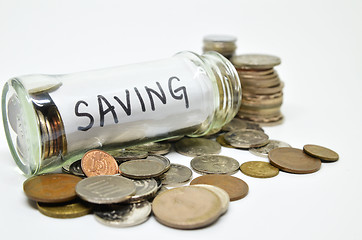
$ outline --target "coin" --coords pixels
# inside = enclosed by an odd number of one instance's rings
[[[203,48],[203,52],[211,51],[215,51],[218,52],[228,58],[230,58],[235,52],[236,48],[237,48],[235,43],[237,39],[233,36],[225,35],[208,35],[204,37],[203,41],[204,45]]]
[[[75,190],[78,196],[88,202],[99,204],[106,204],[117,203],[125,201],[133,195],[136,191],[136,187],[132,180],[120,176],[101,175],[95,176],[84,179],[77,184]]]
[[[69,172],[72,174],[83,178],[86,177],[86,176],[83,171],[81,165],[81,160],[78,160],[74,162],[70,165],[69,170]]]
[[[279,171],[279,169],[273,166],[267,162],[257,161],[250,161],[244,163],[240,166],[240,170],[246,175],[253,177],[260,178],[269,178],[278,175]]]
[[[123,150],[108,151],[109,154],[113,156],[118,163],[125,161],[139,159],[147,158],[148,154],[148,152],[147,151],[135,150],[129,150],[121,149]]]
[[[235,147],[247,149],[253,147],[260,147],[266,145],[269,141],[269,137],[263,132],[256,130],[252,130],[248,129],[246,130],[240,130],[229,132],[224,135],[224,140],[225,138],[226,142]]]
[[[234,56],[231,60],[235,67],[238,68],[243,68],[262,69],[269,69],[280,64],[281,62],[280,58],[275,56],[263,54],[246,54],[242,55]]]
[[[154,215],[159,222],[167,226],[180,229],[194,229],[204,227],[216,221],[223,212],[222,204],[219,197],[214,192],[204,188],[192,186],[185,186],[168,190],[156,196],[152,204],[152,210]]]
[[[86,176],[88,177],[100,175],[113,175],[118,173],[118,165],[115,159],[109,154],[108,153],[101,150],[95,149],[96,150],[91,150],[85,153],[81,160],[81,167]]]
[[[217,136],[216,140],[221,146],[229,148],[236,148],[232,146],[226,142],[224,138],[224,134],[220,134],[222,135]]]
[[[134,183],[136,187],[136,189],[135,194],[128,199],[127,202],[134,203],[144,201],[152,198],[156,193],[158,189],[158,186],[156,180],[151,178],[152,179],[144,179],[136,180],[132,180]]]
[[[281,170],[292,173],[297,173],[301,174],[306,173],[312,173],[317,171],[321,168],[321,163],[320,159],[315,158],[308,155],[303,152],[303,150],[294,148],[285,147],[281,148],[276,148],[270,151],[268,155],[271,164]]]
[[[221,151],[221,147],[220,144],[214,141],[209,139],[199,138],[184,138],[179,141],[175,143],[175,150],[179,153],[184,155],[193,157],[205,154],[217,154]]]
[[[196,172],[200,174],[226,174],[230,175],[234,174],[239,170],[239,166],[240,166],[239,162],[233,158],[225,156],[220,155],[204,154],[206,155],[198,156],[196,157],[191,160],[190,164],[192,169]]]
[[[247,128],[247,122],[244,120],[236,118],[233,118],[231,121],[222,127],[222,131],[231,131],[245,129]]]
[[[304,152],[313,157],[315,157],[320,159],[323,161],[333,162],[338,160],[339,159],[339,155],[334,151],[328,148],[317,145],[307,144],[308,145],[304,145],[303,150]]]
[[[269,140],[269,143],[262,147],[252,148],[248,149],[250,150],[248,151],[257,156],[266,157],[267,159],[268,155],[269,151],[270,151],[275,148],[284,147],[291,147],[290,145],[284,142],[276,140]]]
[[[76,197],[75,188],[76,184],[82,179],[79,177],[67,174],[58,173],[60,174],[47,174],[35,176],[28,179],[23,183],[23,189],[27,197],[33,200],[40,202],[53,203],[57,203],[69,201]]]
[[[203,187],[208,189],[214,192],[219,198],[221,202],[222,206],[222,213],[224,214],[228,209],[229,204],[230,200],[228,193],[224,190],[219,187],[207,184],[196,184],[192,186],[199,187]]]
[[[180,185],[185,184],[192,178],[192,170],[187,167],[183,165],[177,164],[171,164],[171,165],[170,169],[159,177],[162,183],[162,185],[172,186],[176,186]]]
[[[126,150],[127,150],[146,151],[147,152],[150,154],[157,155],[164,155],[170,152],[171,146],[171,144],[166,142],[151,142],[149,143],[141,144],[126,148]]]
[[[151,203],[147,201],[142,201],[142,202],[130,204],[120,204],[104,205],[98,206],[94,212],[95,217],[97,221],[108,226],[117,227],[127,227],[134,226],[140,224],[144,222],[148,219],[151,212]]]
[[[199,184],[207,184],[219,187],[226,191],[229,195],[230,199],[230,201],[233,201],[238,200],[243,198],[248,194],[249,188],[247,184],[242,180],[238,178],[232,176],[226,175],[212,174],[208,174],[210,175],[204,175],[196,178],[191,181],[190,185]]]
[[[92,211],[92,205],[86,203],[77,198],[76,199],[70,202],[60,203],[45,203],[37,202],[37,207],[40,212],[45,215],[50,217],[57,218],[73,218],[80,217],[86,215]]]
[[[141,159],[124,162],[120,164],[119,169],[122,175],[131,178],[138,179],[142,179],[155,177],[159,176],[165,172],[170,168],[170,164],[169,160],[165,157],[160,155],[150,155],[145,159]]]

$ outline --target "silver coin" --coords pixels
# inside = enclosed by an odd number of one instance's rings
[[[100,204],[104,204],[119,203],[125,201],[133,195],[136,191],[136,187],[132,180],[119,176],[100,175],[102,176],[95,176],[84,179],[77,183],[75,190],[78,196],[86,201],[93,203]]]
[[[155,195],[158,190],[158,186],[156,180],[151,178],[151,179],[132,180],[134,183],[136,187],[136,191],[135,194],[128,199],[127,202],[134,203],[140,202],[143,201],[150,199],[155,196]]]
[[[151,143],[147,143],[126,148],[126,150],[127,150],[146,151],[147,152],[150,154],[159,155],[164,155],[170,152],[171,148],[171,144],[167,142],[149,142]]]
[[[227,132],[236,130],[245,129],[247,128],[247,122],[244,120],[237,118],[233,118],[230,122],[223,126],[222,129],[223,131],[227,131]]]
[[[159,177],[163,185],[172,186],[177,186],[185,184],[192,178],[192,170],[187,167],[183,165],[177,164],[171,164],[171,166],[169,170]]]
[[[121,162],[131,160],[147,158],[148,154],[148,152],[147,151],[135,150],[128,150],[123,149],[119,150],[107,151],[108,153],[114,157],[116,161],[120,163]]]
[[[137,203],[129,204],[117,204],[101,206],[93,212],[97,221],[108,226],[117,227],[127,227],[134,226],[140,224],[144,222],[149,218],[151,211],[151,203],[147,201]]]
[[[242,55],[234,56],[231,60],[233,64],[234,64],[236,68],[243,68],[262,69],[269,69],[280,64],[281,62],[280,58],[275,56],[262,54],[246,54]]]
[[[231,175],[235,173],[239,170],[240,165],[238,161],[233,158],[225,156],[220,155],[216,155],[209,154],[205,155],[204,155],[193,158],[190,163],[192,169],[196,172],[200,174],[224,174]]]
[[[199,138],[184,138],[179,141],[175,143],[175,150],[179,153],[184,155],[193,157],[205,154],[216,154],[220,153],[221,149],[221,145],[219,143],[209,139]]]
[[[150,155],[145,159],[140,159],[124,162],[120,164],[119,169],[121,173],[121,175],[131,178],[138,179],[144,179],[148,178],[157,177],[164,173],[165,172],[170,168],[170,163],[169,159],[163,156],[157,155]]]
[[[269,143],[262,147],[252,148],[248,149],[250,150],[248,151],[257,156],[259,156],[267,158],[268,156],[269,151],[270,151],[273,149],[281,147],[292,147],[289,144],[281,141],[275,140],[269,140]]]
[[[228,193],[224,190],[219,187],[213,185],[205,184],[196,184],[192,186],[201,187],[203,187],[208,189],[214,192],[220,199],[222,206],[222,214],[224,214],[228,209],[230,201],[230,197]]]
[[[83,171],[81,167],[81,160],[78,160],[74,162],[69,166],[69,172],[74,175],[85,178],[86,176]]]
[[[269,141],[269,137],[263,132],[257,130],[253,130],[247,129],[246,130],[242,130],[232,131],[225,134],[224,137],[225,141],[231,145],[237,148],[250,149],[248,148],[254,147],[258,147],[265,146]]]

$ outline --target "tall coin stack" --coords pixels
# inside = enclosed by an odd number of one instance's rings
[[[204,37],[203,41],[204,45],[203,48],[203,52],[211,51],[215,51],[221,54],[225,57],[229,59],[234,55],[236,48],[237,48],[236,43],[237,38],[233,36],[225,35],[208,35]]]
[[[255,122],[265,126],[268,125],[276,125],[282,123],[283,119],[283,116],[280,110],[283,100],[283,92],[282,92],[284,84],[280,79],[274,67],[281,63],[281,59],[275,56],[258,54],[245,54],[243,55],[234,56],[231,60],[238,72],[242,87],[242,101],[240,109],[237,116],[242,119]]]

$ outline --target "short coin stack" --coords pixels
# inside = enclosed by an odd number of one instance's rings
[[[279,124],[284,120],[280,110],[283,100],[283,89],[284,83],[280,80],[278,74],[273,68],[281,63],[281,59],[275,56],[258,54],[246,54],[234,56],[231,60],[238,72],[242,87],[242,101],[240,109],[237,115],[239,118],[251,121],[256,122],[262,125],[274,125]]]
[[[211,51],[215,51],[221,54],[225,57],[229,59],[230,58],[234,55],[236,48],[237,48],[236,43],[237,38],[233,36],[225,35],[208,35],[204,37],[203,42],[204,43],[203,52]]]

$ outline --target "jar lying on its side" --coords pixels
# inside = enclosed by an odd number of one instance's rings
[[[31,175],[51,171],[69,162],[80,158],[86,151],[96,148],[107,150],[117,149],[146,142],[162,140],[183,135],[200,136],[217,131],[235,116],[241,104],[241,87],[237,72],[228,60],[216,52],[209,52],[200,56],[191,52],[181,52],[168,59],[105,69],[65,75],[30,75],[12,78],[4,85],[2,97],[2,110],[4,126],[9,147],[14,159],[19,167],[27,176]]]

